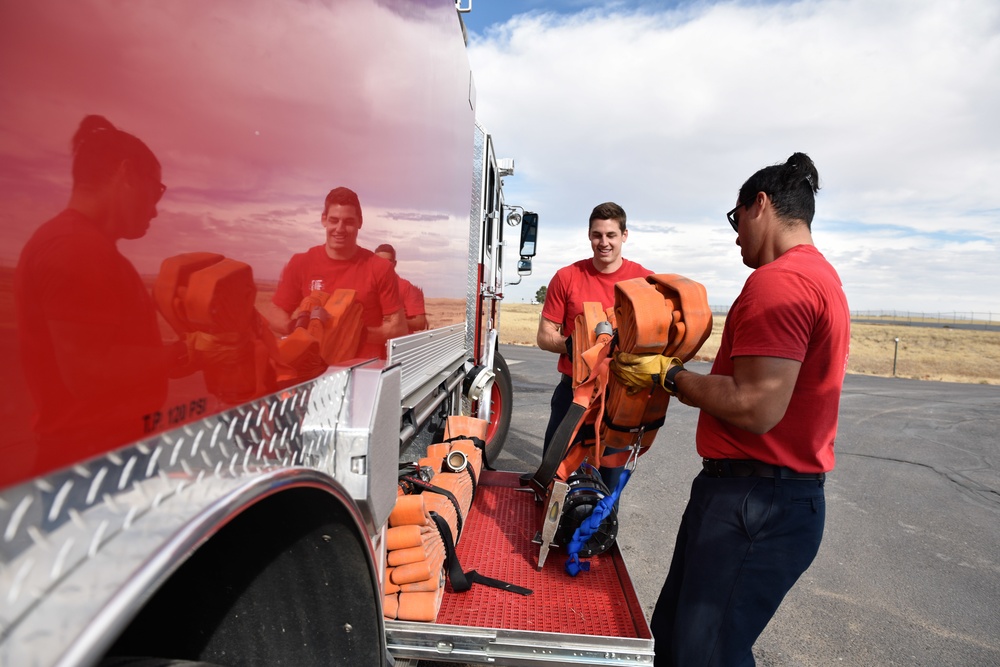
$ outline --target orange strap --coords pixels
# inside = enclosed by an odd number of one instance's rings
[[[304,328],[296,328],[292,333],[282,339],[278,345],[282,366],[278,371],[278,383],[282,386],[286,386],[299,380],[318,376],[328,367],[320,354],[320,348],[319,341]]]
[[[255,306],[257,291],[250,265],[214,253],[197,252],[177,255],[164,260],[153,287],[154,300],[163,317],[186,342],[191,363],[181,374],[202,370],[208,391],[224,402],[237,403],[274,391],[277,387],[275,368],[280,364],[276,339]]]
[[[591,374],[592,369],[593,355],[588,360],[587,353],[594,348],[598,343],[596,331],[598,324],[609,321],[609,312],[604,309],[599,302],[584,302],[582,313],[578,314],[574,321],[575,325],[573,336],[573,376],[574,386],[586,381]]]
[[[303,299],[293,316],[295,326],[291,334],[279,342],[281,366],[278,370],[278,382],[283,385],[316,377],[329,366],[353,357],[357,352],[364,329],[362,315],[363,308],[354,290],[339,289],[330,294],[320,291],[313,291]]]
[[[161,314],[178,334],[190,333],[196,328],[187,318],[184,300],[191,274],[220,262],[225,256],[216,253],[196,252],[182,254],[164,259],[152,290],[153,297]]]
[[[574,387],[574,403],[585,409],[583,416],[578,422],[571,438],[569,448],[557,470],[556,475],[560,480],[567,480],[585,460],[590,459],[594,466],[599,467],[602,447],[599,436],[600,424],[604,414],[606,388],[608,380],[612,335],[607,332],[597,336],[595,345],[579,355],[585,368],[589,369],[588,378]],[[585,424],[594,424],[595,440],[591,443],[578,440],[580,429]],[[578,327],[582,316],[578,317]]]
[[[355,290],[338,289],[323,303],[323,310],[329,317],[321,336],[321,355],[328,364],[332,365],[354,356],[360,343],[363,330],[363,305],[357,300]]]
[[[664,346],[657,351],[654,343],[644,350],[620,347],[622,352],[660,354],[677,357],[685,361],[690,360],[711,334],[713,321],[705,289],[701,284],[676,274],[658,274],[647,278],[649,288],[642,290],[635,288],[632,292],[641,292],[644,297],[651,294],[661,303],[654,308],[647,298],[643,298],[641,309],[635,306],[641,299],[623,289],[622,296],[629,296],[630,308],[620,307],[626,305],[618,300],[618,288],[622,283],[616,286],[616,309],[619,313],[619,337],[621,341],[622,332],[632,327],[642,330],[660,330],[660,320],[664,313],[669,313],[668,330]],[[614,416],[605,420],[602,439],[606,448],[624,449],[639,444],[638,456],[646,452],[655,438],[669,404],[669,394],[658,385],[646,390],[624,385],[613,373],[609,383],[607,413]],[[622,452],[604,458],[603,463],[608,466],[620,466],[627,462],[631,452]]]

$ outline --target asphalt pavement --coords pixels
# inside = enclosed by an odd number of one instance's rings
[[[758,665],[766,667],[859,666],[1000,666],[1000,387],[850,375],[845,380],[836,448],[837,468],[827,477],[827,521],[823,544],[814,563],[794,587],[754,647]],[[688,496],[691,480],[701,467],[693,442],[698,411],[674,400],[651,451],[643,457],[621,499],[619,543],[648,619],[666,574],[679,521]],[[532,347],[500,346],[514,380],[514,411],[509,438],[496,468],[532,472],[538,467],[552,388],[558,380],[554,355]],[[709,364],[690,363],[691,370],[707,373]]]

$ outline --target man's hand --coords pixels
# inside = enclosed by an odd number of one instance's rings
[[[677,387],[674,379],[677,373],[684,369],[682,361],[675,357],[667,357],[657,354],[634,354],[622,352],[617,352],[610,364],[611,371],[625,384],[630,387],[640,388],[649,388],[658,384],[672,395],[677,394]]]

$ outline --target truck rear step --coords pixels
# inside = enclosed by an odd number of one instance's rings
[[[536,567],[539,546],[533,542],[543,507],[535,502],[532,493],[520,487],[518,473],[484,471],[456,551],[463,568],[533,590],[532,595],[524,596],[481,585],[459,594],[447,589],[435,623],[385,621],[390,653],[399,658],[519,666],[568,664],[577,665],[652,665],[654,641],[617,545],[603,555],[588,559],[591,569],[574,578],[564,572],[565,553],[552,550],[541,572]]]

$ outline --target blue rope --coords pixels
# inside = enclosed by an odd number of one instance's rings
[[[572,576],[577,576],[580,571],[589,571],[591,563],[579,561],[579,553],[612,510],[617,502],[633,470],[626,468],[622,472],[614,491],[601,499],[593,509],[589,517],[577,527],[567,548],[569,555],[565,565],[566,572]]]

